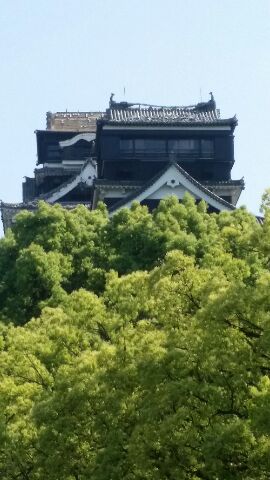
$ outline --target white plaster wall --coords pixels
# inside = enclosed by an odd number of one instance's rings
[[[148,198],[151,199],[160,199],[169,196],[174,195],[178,197],[180,199],[182,199],[184,195],[187,190],[181,185],[178,185],[173,188],[167,185],[164,185],[156,191],[151,194]]]

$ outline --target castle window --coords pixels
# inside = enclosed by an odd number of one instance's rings
[[[129,153],[133,153],[133,140],[131,139],[121,139],[120,142],[120,151],[122,152]]]
[[[169,140],[168,143],[168,147],[169,153],[198,153],[199,151],[199,140],[195,139],[176,139],[174,140]]]
[[[210,154],[210,155],[214,153],[214,144],[213,140],[201,140],[201,150],[203,154]]]
[[[135,139],[135,152],[138,153],[166,153],[166,142],[165,140],[155,139]]]

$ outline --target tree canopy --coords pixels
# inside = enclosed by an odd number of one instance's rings
[[[103,204],[94,212],[80,206],[70,211],[41,202],[37,211],[19,213],[13,228],[0,242],[0,474],[2,480],[121,480],[224,480],[267,480],[270,472],[270,295],[270,222],[269,195],[265,195],[263,206],[265,218],[262,226],[243,207],[230,213],[208,214],[204,202],[197,204],[188,194],[181,204],[173,197],[162,200],[153,214],[135,202],[130,210],[122,209],[110,218]]]

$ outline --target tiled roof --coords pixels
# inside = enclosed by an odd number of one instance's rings
[[[190,175],[181,167],[175,162],[169,162],[167,166],[156,175],[147,182],[139,189],[127,196],[120,200],[109,209],[110,212],[113,212],[125,206],[129,202],[133,200],[135,201],[137,197],[151,186],[158,181],[158,179],[170,168],[173,164],[179,172],[184,176],[193,184],[202,191],[219,203],[224,206],[231,210],[235,210],[235,206],[220,197],[211,191],[195,179]]]
[[[105,123],[116,124],[154,124],[170,124],[179,125],[183,124],[187,125],[191,124],[202,125],[226,125],[237,126],[237,119],[234,117],[227,119],[221,119],[219,110],[200,110],[195,107],[191,108],[185,107],[155,107],[151,106],[147,107],[139,107],[135,108],[131,107],[125,108],[116,107],[108,109],[103,118]]]
[[[48,192],[41,194],[35,199],[36,201],[43,200],[47,200],[55,193],[73,183],[76,178],[77,178],[78,174],[72,176],[58,186]]]
[[[60,131],[69,131],[96,132],[96,121],[101,118],[104,114],[101,112],[57,112],[55,113],[47,112],[47,130]]]
[[[20,211],[24,210],[31,211],[35,211],[38,207],[38,201],[23,203],[6,203],[0,200],[1,217],[4,229],[4,232],[13,225],[15,215],[19,213]],[[79,205],[83,205],[90,209],[92,204],[88,202],[77,202],[60,202],[63,207],[70,210],[74,208]]]
[[[89,177],[89,167],[95,170],[95,166],[93,164],[92,160],[87,160],[81,168],[79,172],[72,176],[67,179],[67,180],[48,192],[40,195],[33,200],[36,201],[42,200],[49,201],[53,203],[57,200],[52,200],[54,194],[59,192],[60,196],[59,198],[67,193],[72,189],[81,184],[84,185],[86,184],[86,175],[87,177],[87,182],[91,181],[91,177],[93,183],[92,173]],[[67,188],[65,187],[70,187],[70,189],[65,192],[62,191]],[[90,185],[87,183],[88,187]],[[61,196],[61,192],[63,192],[62,195]],[[94,177],[95,179],[96,172]]]
[[[5,209],[16,210],[20,211],[23,210],[36,210],[38,206],[39,201],[40,201],[44,200],[42,198],[38,198],[37,200],[29,202],[13,203],[9,203],[1,201],[0,206],[1,210]],[[66,208],[74,209],[77,205],[83,205],[89,207],[91,206],[91,202],[75,201],[67,201],[63,202],[58,202]]]
[[[244,187],[245,184],[244,179],[245,178],[242,178],[238,180],[231,180],[233,179],[227,180],[218,180],[212,181],[213,180],[204,181],[199,182],[206,187],[227,186],[239,186],[239,185]]]
[[[37,201],[24,202],[16,203],[10,203],[2,201],[0,201],[0,205],[1,209],[4,208],[6,208],[16,210],[26,209],[27,210],[33,210],[37,208]]]
[[[228,119],[220,119],[220,110],[216,109],[215,101],[211,100],[210,101],[190,106],[159,106],[153,105],[131,104],[124,102],[117,103],[111,101],[110,108],[103,112],[54,112],[56,113],[47,112],[47,130],[52,131],[63,131],[96,132],[96,127],[97,121],[101,120],[105,123],[118,124],[176,124],[191,124],[202,125],[206,124],[215,125],[226,125],[237,126],[237,120],[235,116]]]

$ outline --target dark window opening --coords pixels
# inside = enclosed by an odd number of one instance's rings
[[[131,154],[134,153],[140,154],[141,153],[145,154],[150,153],[150,154],[161,153],[166,153],[167,149],[167,144],[166,140],[154,139],[134,139],[136,140],[128,139],[120,139],[120,149],[121,153]]]
[[[199,148],[200,144],[199,140],[195,139],[176,139],[174,140],[169,140],[168,143],[168,149],[169,153],[182,153],[186,154],[193,153],[199,153]]]
[[[133,140],[131,139],[121,139],[120,142],[120,148],[121,152],[129,153],[133,153],[134,148],[133,147]]]
[[[121,154],[130,156],[135,155],[147,155],[151,156],[161,154],[170,156],[174,155],[178,157],[187,157],[187,159],[198,158],[208,158],[212,159],[214,155],[214,143],[213,139],[185,138],[164,139],[156,138],[144,138],[126,139],[120,139],[120,150]]]
[[[165,140],[155,139],[135,139],[134,144],[135,142],[135,152],[138,153],[166,153],[166,142]]]
[[[214,152],[214,144],[213,140],[203,140],[202,138],[201,143],[201,150],[202,154],[206,155],[209,154],[211,156]]]

